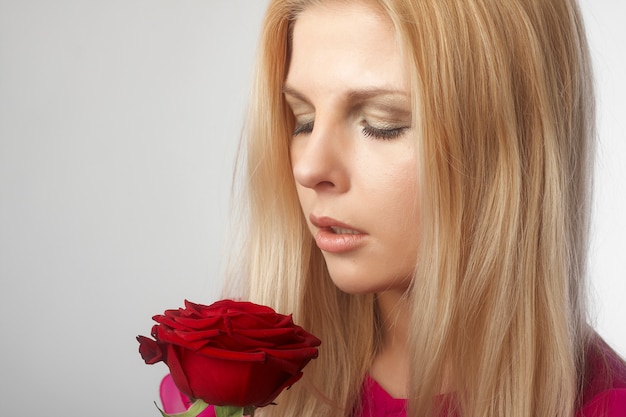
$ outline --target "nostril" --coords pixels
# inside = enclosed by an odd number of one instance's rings
[[[334,188],[335,186],[335,184],[333,182],[329,181],[320,181],[316,186],[317,189],[322,190],[329,190]]]

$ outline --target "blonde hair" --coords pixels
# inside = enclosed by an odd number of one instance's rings
[[[575,0],[441,0],[435,1],[381,0],[374,3],[391,19],[411,70],[414,118],[418,148],[421,252],[409,295],[413,307],[410,334],[413,361],[409,408],[409,416],[437,415],[434,397],[447,388],[455,389],[456,404],[464,417],[493,416],[522,417],[572,416],[580,394],[583,353],[587,339],[584,284],[590,199],[594,125],[591,73],[583,24]],[[319,357],[306,368],[304,381],[278,397],[278,405],[259,410],[262,416],[324,416],[349,415],[357,404],[361,386],[380,339],[374,296],[344,294],[333,285],[320,252],[313,242],[299,207],[289,160],[289,143],[293,127],[292,116],[281,93],[288,66],[291,24],[312,1],[272,0],[269,5],[263,27],[241,164],[242,217],[238,221],[243,244],[233,259],[244,279],[245,297],[289,314],[323,341]]]

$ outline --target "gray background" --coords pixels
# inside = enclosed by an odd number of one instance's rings
[[[152,315],[180,305],[185,298],[209,304],[219,296],[222,250],[234,154],[241,129],[257,35],[265,0],[214,0],[192,1],[135,0],[91,1],[0,0],[0,415],[101,416],[156,416],[157,383],[166,372],[165,365],[145,366],[137,353],[136,334],[149,334]],[[598,329],[622,354],[626,354],[626,220],[626,167],[625,76],[626,6],[611,0],[584,0],[583,5],[593,49],[600,97],[600,138],[592,268],[592,293]]]

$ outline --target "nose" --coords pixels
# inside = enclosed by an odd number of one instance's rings
[[[317,119],[311,133],[306,135],[297,135],[292,139],[290,151],[293,174],[295,180],[299,185],[320,192],[345,192],[349,187],[349,177],[348,173],[350,151],[348,138],[340,127],[322,123]]]

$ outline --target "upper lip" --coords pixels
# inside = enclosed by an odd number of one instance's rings
[[[313,214],[310,214],[309,217],[311,224],[318,228],[323,229],[327,229],[332,227],[353,230],[360,233],[364,234],[364,232],[348,224],[341,222],[330,217],[324,216],[317,216]]]

